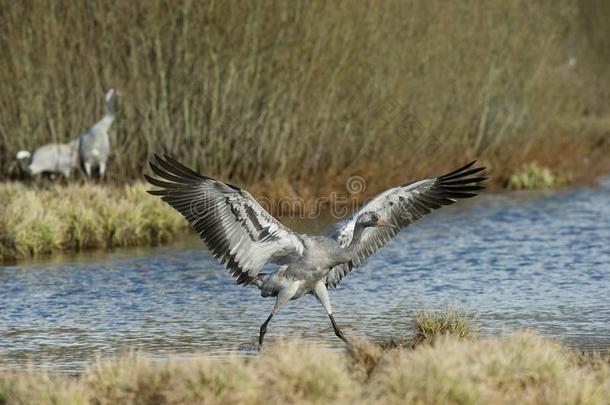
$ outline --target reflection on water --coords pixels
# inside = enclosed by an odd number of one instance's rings
[[[594,189],[488,195],[438,211],[402,233],[399,237],[352,274],[331,295],[336,317],[346,333],[379,339],[405,334],[415,311],[454,308],[474,313],[486,333],[499,333],[527,328],[582,348],[609,348],[610,336],[610,186],[606,184]],[[254,350],[259,327],[273,306],[273,299],[262,299],[254,287],[236,287],[227,273],[200,248],[199,240],[191,239],[176,246],[87,254],[58,260],[33,262],[0,268],[0,362],[3,367],[21,367],[28,362],[58,370],[76,370],[100,356],[112,356],[134,347],[158,356],[204,351],[217,354],[235,350]],[[332,347],[341,347],[320,305],[310,296],[292,302],[269,324],[268,341],[281,336],[305,336]],[[315,224],[304,224],[304,230],[320,228]]]

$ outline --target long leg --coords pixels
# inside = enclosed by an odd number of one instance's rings
[[[259,346],[262,346],[264,337],[267,331],[267,326],[270,321],[275,314],[291,299],[295,292],[293,289],[284,289],[279,292],[274,307],[271,313],[265,321],[260,327],[259,342]]]
[[[104,176],[106,169],[106,162],[100,162],[99,165],[99,173],[100,179],[104,178]]]
[[[316,297],[320,302],[323,306],[329,317],[335,333],[337,337],[338,337],[347,344],[350,344],[342,332],[338,327],[334,318],[332,311],[331,305],[326,287],[322,281],[317,283],[314,292]]]
[[[259,346],[262,346],[264,337],[267,331],[267,326],[270,321],[274,315],[273,311],[261,326],[260,328],[259,341]]]
[[[86,162],[84,163],[84,167],[87,177],[90,178],[91,178],[92,172],[92,166],[90,162]]]

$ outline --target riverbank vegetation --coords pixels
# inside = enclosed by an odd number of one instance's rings
[[[350,175],[364,176],[372,193],[395,184],[447,170],[476,157],[489,166],[497,184],[506,185],[511,175],[533,162],[572,182],[588,181],[609,168],[610,142],[610,32],[608,3],[592,0],[541,2],[496,0],[474,4],[470,2],[414,1],[363,2],[341,1],[281,2],[169,1],[125,2],[116,0],[103,2],[29,1],[7,3],[0,15],[0,180],[7,177],[15,152],[51,142],[72,140],[102,115],[102,92],[110,86],[120,89],[118,115],[112,134],[113,155],[108,174],[111,181],[121,183],[140,179],[153,152],[168,152],[206,174],[244,185],[259,184],[263,192],[273,194],[281,190],[310,190],[314,195],[343,186]]]
[[[113,183],[102,185],[80,181],[68,184],[41,181],[37,183],[0,182],[0,263],[32,258],[59,252],[76,252],[94,249],[111,249],[117,247],[140,246],[153,246],[184,237],[191,231],[188,222],[176,211],[147,193],[153,186],[140,182],[124,185]],[[299,226],[302,220],[326,219],[336,221],[359,206],[378,191],[365,182],[362,177],[353,176],[342,185],[337,184],[324,190],[307,188],[296,190],[284,183],[278,187],[259,182],[247,187],[264,208],[290,226]],[[508,187],[512,189],[549,188],[564,183],[548,169],[532,164],[509,177]],[[497,182],[486,182],[492,189],[499,186]]]
[[[351,350],[332,351],[305,341],[275,341],[259,354],[251,356],[231,355],[224,357],[210,357],[203,354],[180,359],[154,360],[141,354],[130,354],[114,360],[100,361],[77,376],[69,376],[34,370],[0,372],[0,404],[193,404],[263,404],[267,403],[336,404],[441,404],[606,404],[610,394],[610,364],[607,358],[597,355],[585,356],[576,354],[555,342],[530,333],[521,333],[498,337],[465,339],[452,335],[444,335],[411,348],[404,347],[384,349],[370,342],[359,339]]]
[[[569,177],[559,177],[546,167],[542,167],[535,163],[533,163],[524,165],[517,171],[510,176],[507,184],[507,188],[515,190],[526,189],[547,189],[556,187],[565,184],[569,182]]]
[[[152,245],[168,241],[187,230],[188,225],[179,214],[159,200],[148,196],[144,184],[106,187],[91,185],[75,185],[64,186],[52,185],[46,188],[33,188],[17,183],[0,183],[0,263],[7,260],[28,258],[57,251],[77,251],[95,248],[106,248],[142,245]]]

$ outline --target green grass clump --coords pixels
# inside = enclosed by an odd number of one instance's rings
[[[421,344],[429,344],[433,343],[439,338],[446,336],[450,336],[460,339],[469,339],[477,336],[479,329],[475,319],[465,312],[449,310],[435,313],[422,311],[416,314],[411,324],[411,329],[407,335],[398,337],[394,337],[380,343],[383,348],[413,348]]]
[[[59,251],[78,251],[95,248],[108,248],[141,245],[152,245],[170,240],[188,229],[188,223],[177,213],[158,199],[152,197],[146,193],[147,186],[141,184],[103,187],[91,184],[62,186],[57,185],[46,188],[36,188],[14,183],[2,183],[0,187],[0,201],[4,207],[0,214],[0,261],[33,257]]]
[[[412,345],[416,345],[433,342],[440,337],[449,335],[461,339],[474,338],[478,331],[478,327],[473,319],[466,313],[454,311],[444,311],[439,313],[435,313],[421,312],[416,315],[412,325],[413,334],[412,339]]]
[[[555,342],[530,333],[521,333],[506,336],[475,339],[462,339],[447,335],[438,338],[433,345],[423,344],[413,349],[406,348],[383,350],[371,343],[360,341],[360,348],[374,351],[378,359],[368,374],[363,374],[358,364],[363,357],[354,357],[353,352],[331,351],[304,341],[279,342],[265,348],[259,355],[216,357],[195,355],[187,359],[152,360],[141,355],[133,354],[113,360],[99,362],[75,377],[56,375],[34,370],[9,372],[0,372],[0,404],[194,404],[257,404],[280,403],[317,404],[514,404],[606,404],[610,394],[610,364],[606,361],[586,361]]]
[[[556,187],[560,183],[560,179],[547,167],[540,166],[536,162],[524,165],[517,171],[510,176],[507,186],[508,188],[517,190],[522,189],[540,189]]]

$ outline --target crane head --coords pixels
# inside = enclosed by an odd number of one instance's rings
[[[383,219],[376,213],[372,212],[365,212],[360,215],[357,222],[360,226],[367,227],[387,227],[398,228],[392,224],[387,222]]]
[[[111,88],[106,92],[105,97],[106,102],[109,102],[117,93],[116,89],[115,88]]]

